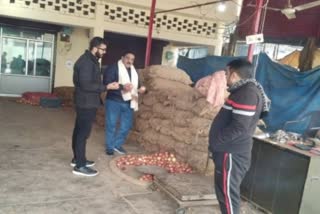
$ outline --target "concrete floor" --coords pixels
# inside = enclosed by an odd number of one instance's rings
[[[173,214],[177,208],[177,204],[160,192],[153,192],[140,186],[129,183],[115,175],[111,172],[108,164],[111,159],[104,152],[104,132],[103,128],[95,126],[87,145],[87,158],[96,161],[96,168],[100,173],[95,177],[80,177],[72,174],[72,169],[69,164],[72,157],[70,141],[74,122],[74,114],[71,110],[67,111],[62,109],[48,109],[20,104],[4,98],[0,98],[0,214],[22,213],[39,214],[66,214],[71,213],[100,214]],[[219,214],[216,207],[195,208],[189,213],[197,214]],[[130,152],[141,151],[140,147],[130,144],[125,147]]]
[[[0,105],[0,213],[6,214],[13,213],[48,214],[77,213],[96,214],[100,213],[117,214],[146,213],[174,213],[175,204],[170,202],[164,203],[167,199],[159,193],[155,195],[150,191],[122,180],[111,173],[108,164],[110,158],[104,154],[104,132],[102,128],[94,127],[87,148],[87,158],[96,161],[96,168],[101,173],[97,176],[92,178],[75,176],[71,173],[72,169],[69,164],[72,156],[70,140],[74,121],[74,113],[60,109],[45,109],[16,103],[1,97]],[[149,194],[159,198],[157,200],[149,200]],[[134,151],[135,147],[129,145],[128,150]]]

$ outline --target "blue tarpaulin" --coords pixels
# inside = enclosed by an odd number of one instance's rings
[[[239,57],[229,57],[213,56],[209,56],[204,58],[196,59],[190,59],[186,57],[180,56],[179,56],[177,64],[177,67],[183,70],[190,76],[191,80],[195,83],[200,79],[203,77],[207,76],[217,71],[225,69],[227,64],[232,60],[237,58]]]
[[[262,53],[259,57],[256,72],[256,79],[261,83],[264,88],[266,93],[272,101],[271,110],[268,116],[264,119],[269,131],[275,131],[279,129],[283,129],[299,133],[304,133],[311,126],[320,126],[320,117],[318,120],[318,124],[310,124],[311,120],[315,120],[316,115],[319,115],[320,109],[320,68],[305,72],[300,72],[294,68],[284,65],[282,65],[272,61],[266,54]],[[298,122],[288,122],[291,121],[297,121]]]
[[[320,68],[305,72],[300,72],[294,68],[273,62],[266,54],[262,53],[256,59],[257,61],[256,78],[263,86],[267,94],[272,101],[271,110],[268,116],[264,119],[267,126],[268,131],[274,131],[282,129],[299,133],[303,133],[310,127],[320,126],[320,119],[314,119],[315,115],[320,115]],[[179,57],[177,66],[188,73],[194,83],[203,77],[211,74],[216,71],[224,69],[227,63],[238,57],[226,57],[210,56],[202,59],[189,59],[185,57]]]

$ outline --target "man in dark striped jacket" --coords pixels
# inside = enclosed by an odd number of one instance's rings
[[[209,149],[212,153],[215,166],[215,189],[217,197],[219,201],[221,212],[224,214],[236,214],[240,213],[240,185],[244,177],[250,166],[251,159],[252,139],[258,120],[269,110],[270,102],[263,90],[261,85],[252,79],[253,73],[252,64],[246,60],[238,59],[228,63],[226,74],[227,82],[229,89],[230,95],[213,122],[210,130],[209,139]]]

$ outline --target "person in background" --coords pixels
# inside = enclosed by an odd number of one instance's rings
[[[1,56],[1,73],[5,73],[5,71],[7,67],[7,61],[6,56],[7,58],[7,52],[3,52]]]
[[[226,74],[228,90],[230,93],[229,97],[212,123],[209,135],[209,149],[212,153],[213,159],[215,166],[215,190],[219,203],[222,214],[240,214],[240,185],[246,173],[249,169],[251,161],[251,152],[253,140],[252,139],[258,120],[268,112],[270,107],[270,102],[262,87],[253,77],[253,69],[252,65],[249,61],[241,59],[237,59],[228,63]]]
[[[98,171],[90,167],[94,166],[95,162],[86,159],[86,142],[90,134],[93,123],[96,117],[97,108],[101,105],[100,94],[108,89],[119,89],[119,83],[110,83],[105,86],[102,84],[99,60],[106,53],[107,45],[103,38],[98,37],[94,37],[90,42],[89,50],[86,50],[84,54],[79,57],[74,66],[73,81],[75,89],[74,94],[76,113],[76,117],[75,126],[73,131],[72,142],[73,158],[70,165],[73,166],[73,174],[85,176],[94,176],[98,174]]]
[[[108,91],[105,104],[106,120],[105,122],[106,126],[105,142],[107,155],[113,155],[114,151],[120,154],[126,154],[126,150],[122,147],[128,135],[133,123],[133,112],[138,110],[138,94],[145,93],[146,89],[143,85],[140,87],[138,75],[134,67],[135,54],[131,51],[125,51],[121,59],[116,64],[112,65],[105,70],[103,79],[103,83],[107,85],[113,82],[118,82],[120,87],[116,89]]]

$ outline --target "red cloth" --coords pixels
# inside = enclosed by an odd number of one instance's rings
[[[26,103],[29,103],[35,105],[40,105],[40,98],[43,97],[56,98],[58,97],[54,94],[42,92],[26,92],[22,94],[22,101]]]

